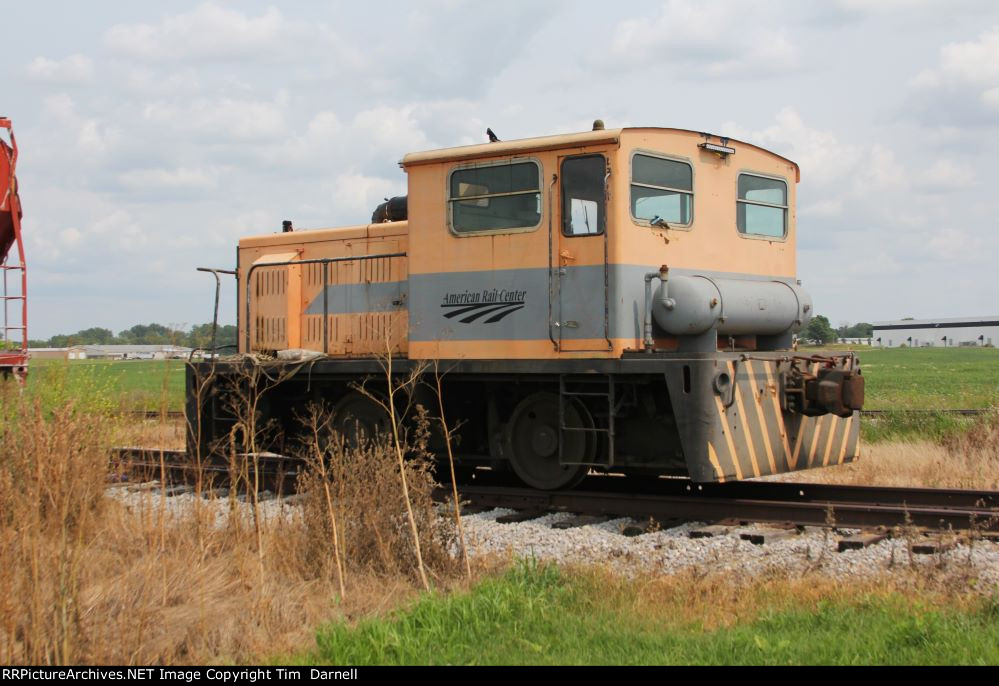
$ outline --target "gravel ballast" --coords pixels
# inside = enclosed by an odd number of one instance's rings
[[[740,534],[764,527],[733,527],[726,533],[708,538],[690,538],[690,532],[704,526],[696,522],[633,536],[624,536],[624,528],[637,523],[627,517],[564,530],[554,529],[551,524],[573,517],[568,513],[554,513],[518,523],[497,523],[497,518],[514,512],[508,509],[496,509],[462,517],[467,546],[472,556],[496,555],[549,561],[564,564],[600,564],[627,575],[672,574],[694,571],[702,573],[719,572],[744,578],[777,574],[792,576],[816,573],[839,579],[870,578],[920,569],[928,572],[958,572],[985,591],[999,587],[999,543],[979,539],[973,545],[959,542],[946,552],[927,555],[912,555],[911,544],[924,539],[919,535],[887,539],[862,549],[838,552],[838,541],[851,532],[813,528],[760,545],[741,539]],[[117,486],[108,490],[109,495],[132,511],[164,505],[168,514],[179,517],[189,514],[197,501],[214,518],[217,526],[223,526],[232,514],[229,498],[202,499],[190,493],[163,498],[157,489],[137,491]],[[262,521],[271,521],[296,515],[301,505],[270,498],[258,505]],[[236,502],[237,516],[252,517],[250,506],[244,502]],[[448,508],[442,508],[442,516],[448,516]]]

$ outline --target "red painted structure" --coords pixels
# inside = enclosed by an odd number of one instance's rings
[[[0,129],[6,129],[9,137],[9,144],[0,137],[0,270],[2,281],[3,326],[0,339],[0,375],[7,376],[12,375],[22,380],[26,377],[28,360],[27,309],[27,272],[21,226],[22,211],[15,172],[18,155],[18,149],[10,119],[0,117]]]

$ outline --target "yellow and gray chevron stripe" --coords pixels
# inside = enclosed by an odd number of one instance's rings
[[[859,457],[859,412],[845,418],[830,414],[814,417],[786,413],[781,410],[776,362],[761,360],[741,360],[727,362],[733,386],[729,394],[715,396],[716,421],[709,432],[708,458],[719,482],[744,479],[810,468],[841,464],[855,460]],[[816,373],[819,365],[814,363],[811,373]]]

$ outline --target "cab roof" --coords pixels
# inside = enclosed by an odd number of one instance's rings
[[[518,155],[559,149],[609,144],[619,144],[622,137],[632,132],[673,132],[713,138],[719,137],[692,130],[660,127],[631,127],[617,129],[599,130],[462,146],[406,154],[400,162],[401,167],[406,168],[423,165],[447,162],[456,162],[489,157]],[[800,169],[795,162],[764,148],[735,139],[728,139],[728,143],[755,149],[784,161],[793,166],[800,181]]]

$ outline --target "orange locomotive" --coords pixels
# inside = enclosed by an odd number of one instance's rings
[[[377,431],[382,420],[376,405],[351,387],[381,369],[376,358],[391,355],[397,372],[431,361],[445,371],[444,408],[461,426],[460,459],[465,466],[511,467],[526,484],[545,489],[572,487],[591,469],[630,473],[685,474],[700,482],[740,479],[850,461],[858,457],[863,378],[852,355],[803,358],[786,351],[812,315],[812,303],[796,278],[795,186],[800,172],[793,162],[750,144],[691,131],[656,128],[605,130],[599,120],[590,132],[470,146],[405,155],[401,163],[408,176],[408,196],[385,202],[368,225],[282,233],[241,239],[238,252],[239,352],[315,357],[306,370],[270,392],[265,414],[293,431],[294,409],[313,399],[334,404],[339,427]],[[196,439],[204,451],[229,429],[218,394],[188,407],[204,434]],[[188,380],[193,390],[201,372],[194,366]],[[226,365],[213,367],[224,378]]]

